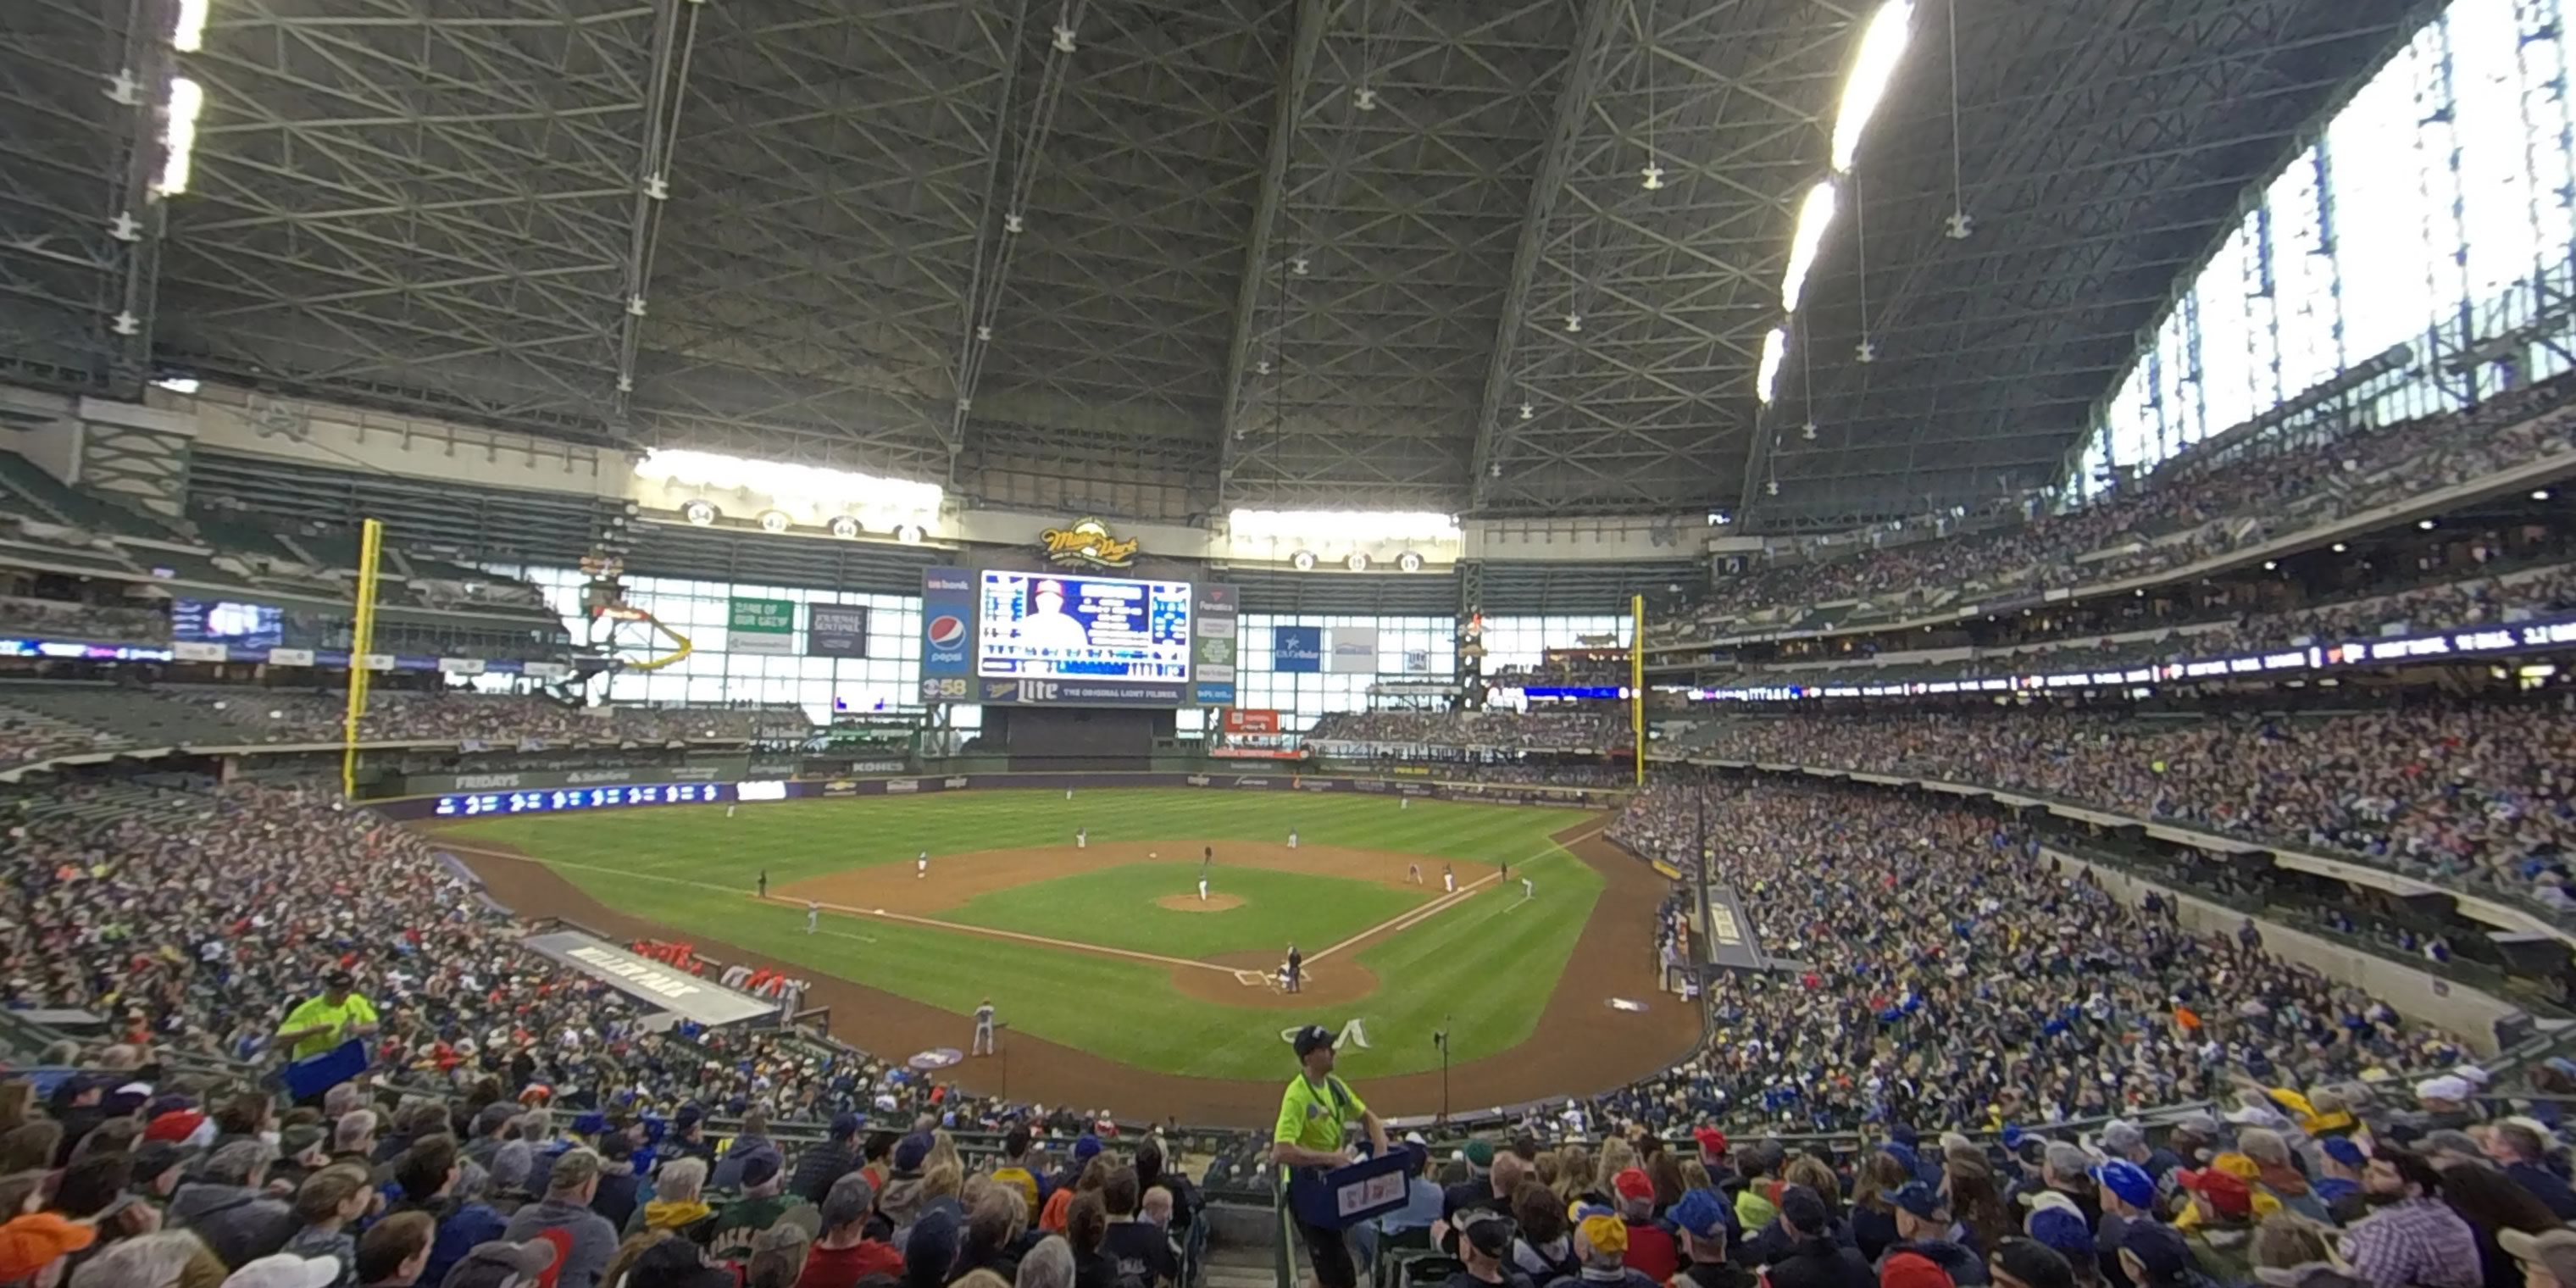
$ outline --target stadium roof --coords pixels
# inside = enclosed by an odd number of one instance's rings
[[[2422,0],[1962,0],[1921,0],[1911,43],[1859,159],[1860,219],[1840,221],[1807,292],[1801,344],[1758,435],[1754,386],[1801,195],[1825,173],[1836,99],[1874,0],[214,0],[200,50],[159,47],[181,0],[14,0],[0,98],[0,375],[130,395],[156,368],[601,442],[690,446],[932,479],[992,505],[1109,507],[1162,519],[1244,505],[1593,513],[1743,506],[1755,522],[1847,523],[2049,481],[2165,300],[2312,123],[2427,15]],[[157,171],[156,89],[175,68],[204,87],[190,189],[134,231],[113,220]],[[122,67],[147,91],[128,103],[102,91]],[[1864,264],[1871,363],[1858,362]],[[1954,209],[1973,216],[1972,237],[1944,235]]]

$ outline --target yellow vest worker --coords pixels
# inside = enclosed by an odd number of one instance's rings
[[[328,1051],[350,1038],[367,1036],[376,1031],[379,1016],[366,997],[354,992],[354,979],[348,971],[333,971],[325,980],[325,993],[306,999],[285,1017],[275,1035],[278,1041],[292,1042],[291,1057],[300,1060]]]
[[[1388,1148],[1384,1125],[1342,1080],[1333,1075],[1335,1034],[1327,1028],[1310,1024],[1297,1032],[1292,1042],[1303,1068],[1284,1090],[1273,1138],[1271,1161],[1293,1169],[1328,1169],[1347,1165],[1353,1157],[1344,1144],[1346,1125],[1355,1121],[1364,1125],[1375,1153],[1383,1154]],[[1310,1226],[1298,1221],[1319,1288],[1357,1288],[1358,1272],[1341,1230]]]

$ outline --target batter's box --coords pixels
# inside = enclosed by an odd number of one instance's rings
[[[1239,985],[1250,987],[1270,987],[1276,984],[1275,976],[1267,972],[1237,969],[1232,972]]]

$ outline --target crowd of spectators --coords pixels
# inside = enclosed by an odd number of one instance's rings
[[[2572,715],[2557,703],[2426,703],[2313,718],[2254,716],[2169,719],[2068,709],[1876,713],[1736,722],[1697,735],[1705,752],[1723,759],[1823,766],[1991,785],[2234,834],[2349,852],[2417,873],[2475,877],[2562,907],[2576,907],[2567,861],[2576,832],[2576,805],[2565,757]]]
[[[0,596],[0,635],[158,643],[169,639],[169,619],[166,612],[152,608],[22,596]]]
[[[1959,588],[1982,591],[2068,587],[2176,567],[2467,481],[2566,449],[2576,441],[2576,412],[2564,407],[2576,383],[2563,376],[2492,400],[2473,410],[2421,418],[2274,452],[2179,461],[2093,505],[1997,530],[1881,549],[1826,562],[1769,565],[1721,582],[1687,617],[1657,625],[1661,643],[1721,636],[1729,624],[1758,611]]]
[[[209,1058],[266,1064],[285,1058],[276,1020],[284,1005],[343,973],[379,1018],[365,1051],[371,1069],[467,1094],[489,1081],[501,1096],[544,1085],[554,1106],[668,1112],[685,1102],[732,1114],[754,1109],[818,1120],[843,1112],[902,1117],[931,1106],[970,1125],[996,1117],[998,1107],[939,1088],[906,1070],[791,1030],[649,1029],[624,993],[518,947],[515,923],[414,832],[339,808],[319,791],[238,784],[215,790],[168,790],[128,809],[81,808],[99,789],[62,787],[10,833],[5,886],[0,886],[0,1005],[13,1009],[75,1007],[111,1017],[124,1039]]]
[[[609,743],[660,743],[691,740],[803,742],[814,732],[802,709],[789,705],[748,704],[653,707],[581,708],[544,695],[485,694],[459,690],[423,691],[380,688],[372,690],[361,727],[362,740],[478,743],[504,747],[526,744]],[[273,742],[330,742],[340,738],[345,698],[338,692],[230,686],[166,686],[149,692],[216,712]]]
[[[1337,743],[1390,748],[1420,747],[1512,750],[1609,749],[1631,742],[1623,721],[1610,712],[1584,709],[1542,709],[1538,710],[1382,711],[1332,713],[1321,718],[1307,736],[1308,745]]]
[[[2195,938],[2161,911],[2124,906],[2087,877],[2063,869],[2025,832],[1977,814],[1860,789],[1674,780],[1651,784],[1614,823],[1610,836],[1633,849],[1696,873],[1705,837],[1712,879],[1727,888],[1773,970],[1720,972],[1707,985],[1713,1029],[1706,1051],[1674,1070],[1609,1098],[1616,1116],[1655,1125],[1698,1120],[1767,1121],[1785,1129],[1836,1129],[1876,1122],[2035,1125],[2194,1101],[2224,1092],[2238,1074],[2305,1088],[2456,1061],[2456,1039],[2417,1028],[2356,990],[2237,942]]]

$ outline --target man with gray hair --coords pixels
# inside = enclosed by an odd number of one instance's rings
[[[378,1116],[373,1109],[356,1108],[337,1118],[333,1128],[332,1161],[350,1163],[371,1170],[376,1164],[375,1151]]]
[[[2090,1176],[2094,1158],[2081,1147],[2065,1141],[2053,1141],[2046,1146],[2043,1154],[2040,1185],[2023,1190],[2019,1196],[2023,1204],[2031,1204],[2043,1190],[2062,1193],[2077,1206],[2088,1230],[2098,1228],[2102,1214],[2097,1186]]]
[[[557,1282],[559,1288],[592,1288],[619,1245],[618,1230],[590,1208],[602,1167],[600,1155],[587,1148],[571,1148],[553,1162],[544,1199],[518,1209],[507,1226],[502,1238],[515,1243],[538,1237],[543,1231],[561,1229],[568,1237],[568,1245],[562,1257]]]
[[[288,1202],[265,1191],[267,1168],[274,1158],[273,1148],[257,1138],[228,1144],[204,1160],[198,1180],[179,1186],[167,1214],[171,1224],[195,1234],[230,1269],[237,1269],[251,1261],[278,1252],[301,1226]]]
[[[2486,1155],[2503,1168],[2506,1174],[2546,1204],[2562,1221],[2576,1220],[2576,1189],[2550,1164],[2551,1140],[2544,1128],[2534,1120],[2514,1117],[2497,1124],[2486,1140]]]
[[[1075,1261],[1069,1244],[1062,1237],[1050,1235],[1040,1241],[1020,1260],[1014,1288],[1072,1288],[1076,1275]]]
[[[70,1277],[71,1288],[164,1288],[177,1283],[186,1267],[205,1249],[195,1235],[182,1231],[165,1231],[117,1241],[80,1266]]]

